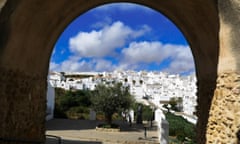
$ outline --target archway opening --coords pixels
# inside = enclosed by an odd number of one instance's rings
[[[0,134],[2,138],[7,138],[24,139],[44,141],[44,130],[46,82],[48,71],[49,61],[52,49],[58,37],[63,29],[77,16],[90,9],[103,4],[114,2],[120,2],[120,0],[101,0],[103,1],[93,0],[87,2],[83,0],[73,1],[70,3],[64,0],[60,1],[56,0],[46,1],[37,0],[33,1],[10,1],[8,0],[1,10],[0,16],[1,46],[0,63],[2,76],[1,79],[2,85],[0,85],[1,92],[0,103],[4,108],[0,109],[3,119],[0,120],[2,130]],[[221,59],[218,52],[220,43],[224,41],[219,39],[220,21],[218,8],[219,4],[215,1],[187,1],[157,1],[153,0],[143,1],[130,0],[127,2],[134,2],[148,6],[165,14],[175,22],[181,29],[189,41],[194,55],[196,67],[196,74],[198,78],[198,101],[197,114],[199,118],[197,125],[197,137],[199,143],[205,143],[206,139],[206,131],[208,120],[210,107],[216,86],[217,68]],[[216,135],[221,136],[221,134]]]
[[[186,115],[194,115],[196,103],[196,79],[194,74],[195,70],[192,54],[188,44],[181,32],[177,29],[175,25],[164,16],[157,12],[145,7],[133,4],[121,4],[117,3],[102,6],[94,9],[82,15],[70,24],[60,37],[54,48],[50,65],[50,69],[60,72],[64,72],[64,75],[84,75],[83,72],[94,72],[105,74],[113,75],[115,70],[118,76],[121,72],[130,71],[118,78],[124,82],[128,78],[129,84],[134,88],[133,93],[139,93],[134,86],[138,79],[140,85],[145,84],[141,88],[141,94],[137,95],[141,98],[146,97],[156,105],[161,105],[160,102],[164,103],[172,98],[182,97],[182,111],[186,111]],[[60,77],[52,82],[53,86],[61,87],[67,89],[84,89],[85,86],[89,88],[96,83],[91,84],[85,85],[78,80],[72,78],[68,78],[63,82]],[[133,73],[142,75],[134,78]],[[185,89],[187,85],[190,89]],[[82,72],[81,74],[76,72]],[[149,77],[146,79],[143,77]]]

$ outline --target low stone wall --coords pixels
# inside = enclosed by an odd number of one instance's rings
[[[237,144],[237,139],[236,134],[239,129],[240,131],[240,76],[239,72],[233,72],[229,71],[231,72],[226,72],[219,75],[217,81],[217,87],[214,94],[210,111],[210,114],[207,127],[207,143],[210,144]]]

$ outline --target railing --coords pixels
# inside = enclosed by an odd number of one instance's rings
[[[46,135],[46,137],[56,138],[55,139],[57,140],[57,144],[62,144],[62,142],[61,137],[56,136],[52,135]]]

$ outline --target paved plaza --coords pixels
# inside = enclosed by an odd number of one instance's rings
[[[158,132],[156,127],[153,122],[153,125],[151,128],[149,124],[142,125],[134,124],[130,127],[128,122],[122,121],[116,121],[114,122],[120,125],[120,132],[109,132],[97,131],[96,128],[97,125],[104,122],[99,121],[81,120],[56,119],[54,119],[46,122],[46,135],[51,135],[61,137],[62,141],[61,139],[62,144],[159,144],[158,139]],[[48,136],[46,142],[46,144],[57,144],[58,142],[56,138],[53,138]],[[147,126],[146,131],[146,138],[145,135],[145,130],[144,126]]]

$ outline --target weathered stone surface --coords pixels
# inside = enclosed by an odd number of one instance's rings
[[[239,61],[240,53],[240,47],[239,43],[240,31],[240,25],[239,27],[240,20],[240,16],[239,18],[240,12],[240,1],[238,0],[219,0],[218,3],[219,10],[220,24],[220,31],[219,35],[220,41],[220,49],[219,60],[218,71],[219,73],[223,73],[226,71],[240,71],[240,59]]]
[[[236,134],[240,127],[240,95],[238,92],[240,89],[239,85],[240,83],[240,73],[230,71],[220,74],[217,81],[217,87],[215,91],[214,97],[212,101],[208,123],[207,128],[207,143],[210,144],[237,144],[237,139]]]
[[[202,130],[197,130],[197,136],[198,134],[197,142],[201,144],[203,144],[205,143],[206,129],[207,124],[209,115],[209,111],[211,104],[213,94],[214,96],[214,91],[216,87],[216,79],[213,77],[208,77],[206,80],[202,81],[201,82],[199,78],[197,84],[198,88],[197,97],[198,95],[197,103],[198,101],[197,110],[198,121],[197,124],[197,129],[201,129]]]
[[[26,75],[37,75],[40,77],[47,77],[49,61],[51,53],[57,39],[66,26],[76,17],[91,9],[104,4],[116,2],[122,2],[119,0],[92,0],[88,1],[82,0],[74,0],[70,2],[67,0],[7,0],[7,2],[0,12],[0,67],[4,67],[15,70],[17,69]],[[186,37],[192,50],[195,62],[198,81],[198,97],[198,116],[199,120],[197,125],[198,141],[200,143],[205,143],[205,133],[210,105],[216,81],[218,58],[219,36],[219,22],[217,1],[213,0],[193,0],[170,1],[150,0],[129,0],[124,2],[130,2],[147,6],[165,14],[170,19],[178,26]],[[20,91],[21,87],[15,87],[11,86],[12,91],[16,92]],[[23,87],[22,91],[29,91],[29,89]],[[42,103],[42,105],[45,105],[44,101],[39,99]],[[29,96],[27,92],[25,94],[25,98]],[[39,93],[45,93],[44,89]],[[11,105],[8,102],[6,106]],[[42,114],[44,111],[40,111]]]
[[[45,95],[44,91],[46,90],[46,81],[45,79],[33,74],[31,75],[27,75],[20,71],[14,70],[8,70],[1,67],[0,72],[1,77],[0,78],[0,106],[1,104],[0,112],[1,116],[0,121],[0,138],[31,140],[35,141],[44,140],[44,136],[43,134],[45,131],[44,125],[45,121],[45,108],[46,104]]]
[[[74,0],[70,2],[67,0],[0,0],[0,72],[3,76],[0,79],[0,105],[5,107],[0,110],[0,115],[3,115],[3,119],[0,119],[1,125],[0,136],[12,136],[35,138],[42,138],[44,134],[44,126],[42,121],[45,113],[45,83],[44,78],[47,77],[49,61],[53,47],[57,39],[66,26],[75,18],[90,9],[103,4],[115,2],[120,2],[120,0]],[[183,0],[179,1],[135,0],[128,0],[124,2],[130,2],[145,5],[165,14],[170,19],[178,26],[186,37],[190,45],[194,57],[198,82],[198,98],[197,115],[199,119],[197,125],[197,135],[198,143],[204,144],[206,139],[206,128],[208,120],[210,107],[212,103],[207,133],[208,143],[226,143],[237,142],[233,133],[240,128],[239,122],[236,118],[239,114],[238,109],[240,100],[236,96],[240,93],[238,81],[239,75],[235,76],[234,72],[240,72],[239,48],[240,26],[240,4],[239,0]],[[216,84],[217,72],[219,75],[216,91]],[[230,70],[232,71],[233,75],[225,72]],[[33,134],[29,137],[29,131]],[[17,133],[12,133],[15,129]],[[34,123],[39,125],[35,127]],[[211,100],[215,94],[213,101]],[[15,100],[19,100],[18,104]]]

